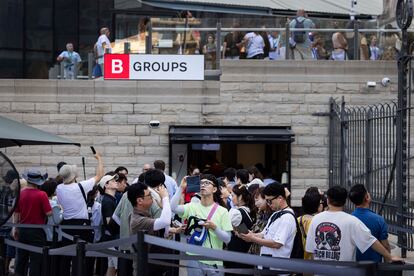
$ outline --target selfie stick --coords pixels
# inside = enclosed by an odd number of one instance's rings
[[[83,168],[84,178],[86,181],[86,177],[85,164],[85,157],[82,157],[82,164]]]

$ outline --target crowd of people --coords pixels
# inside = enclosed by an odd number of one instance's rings
[[[36,224],[94,226],[94,230],[88,229],[62,229],[64,233],[81,238],[89,243],[108,241],[130,236],[140,231],[159,237],[170,239],[175,235],[182,235],[187,243],[217,250],[226,250],[263,256],[336,261],[359,261],[368,260],[378,262],[402,261],[390,253],[387,226],[383,218],[369,209],[371,198],[363,184],[354,185],[349,192],[341,186],[330,187],[326,193],[315,187],[308,188],[302,198],[303,215],[299,216],[289,205],[290,193],[286,187],[270,177],[263,178],[263,170],[253,166],[245,169],[226,168],[221,175],[216,176],[208,172],[203,173],[197,168],[192,168],[188,176],[182,178],[179,184],[164,172],[166,163],[158,159],[152,164],[145,164],[139,177],[128,184],[128,169],[121,166],[105,173],[102,157],[96,152],[95,157],[98,162],[95,176],[79,182],[77,166],[61,162],[57,165],[58,173],[57,178],[49,178],[38,169],[30,169],[23,174],[21,192],[13,217],[13,222],[20,224]],[[188,275],[224,275],[221,268],[255,268],[251,265],[217,260],[191,260],[186,262]],[[10,234],[18,242],[41,247],[52,243],[54,233],[51,229],[14,227]],[[42,260],[40,254],[17,248],[15,264],[15,275],[42,275]],[[118,257],[89,258],[85,260],[87,275],[117,275]],[[72,258],[59,256],[59,275],[70,275]],[[171,271],[168,267],[149,265],[149,275],[170,275]],[[344,206],[348,198],[355,204],[355,211],[351,214],[344,212]],[[149,249],[151,253],[171,253],[168,249],[151,245]],[[73,243],[64,235],[58,234],[59,247]],[[126,263],[131,272],[138,270],[137,263]],[[115,249],[135,251],[132,246],[121,246]],[[277,269],[277,267],[262,267],[257,269]]]
[[[241,31],[231,31],[225,35],[219,52],[222,59],[256,59],[283,60],[287,59],[304,60],[397,60],[402,44],[398,32],[387,32],[382,35],[380,41],[376,34],[367,35],[360,32],[358,34],[359,50],[358,48],[359,57],[354,57],[354,50],[356,37],[354,32],[334,32],[332,35],[328,33],[311,31],[291,31],[288,39],[285,32],[272,31],[268,32],[265,30],[245,33]],[[182,35],[178,35],[173,45],[177,44],[178,49],[176,54],[204,54],[206,63],[206,69],[216,69],[217,45],[215,34],[207,33],[203,44],[202,37],[199,31],[191,30]],[[102,27],[99,32],[99,36],[93,48],[96,65],[93,68],[92,76],[96,78],[103,76],[103,57],[105,53],[111,53],[112,49],[110,38],[110,32],[108,27]],[[66,45],[67,50],[62,52],[56,59],[64,64],[64,79],[76,79],[75,73],[80,69],[81,59],[78,53],[74,51],[72,42]],[[305,10],[299,9],[295,17],[290,19],[289,25],[290,29],[313,29],[317,28],[316,24],[307,16]],[[352,20],[346,24],[345,29],[354,29],[356,21]],[[186,11],[182,18],[194,19],[191,12]],[[142,28],[140,23],[140,35],[145,33],[146,27]],[[394,29],[390,23],[384,27],[389,30]],[[240,28],[240,24],[233,24],[232,28]],[[337,22],[334,28],[339,28]],[[167,33],[162,36],[168,37]]]

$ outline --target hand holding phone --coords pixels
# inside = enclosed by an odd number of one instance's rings
[[[235,227],[236,231],[242,234],[246,234],[250,231],[249,230],[245,224],[243,223],[242,222],[239,226]]]

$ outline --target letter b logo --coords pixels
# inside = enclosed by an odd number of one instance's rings
[[[129,79],[129,58],[130,58],[128,54],[105,54],[104,59],[104,78],[107,79]]]

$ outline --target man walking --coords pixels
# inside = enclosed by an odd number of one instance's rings
[[[292,31],[292,37],[295,43],[295,59],[301,60],[302,59],[312,59],[311,48],[311,42],[308,35],[308,31]],[[302,9],[297,10],[297,17],[293,19],[290,23],[290,28],[297,28],[301,29],[306,28],[315,28],[314,22],[310,19],[306,17],[306,12]]]
[[[108,28],[107,27],[103,27],[100,31],[100,35],[95,45],[95,51],[97,63],[101,68],[102,75],[103,75],[104,69],[104,54],[107,52],[111,53],[112,50],[111,45],[109,39],[110,32]]]

